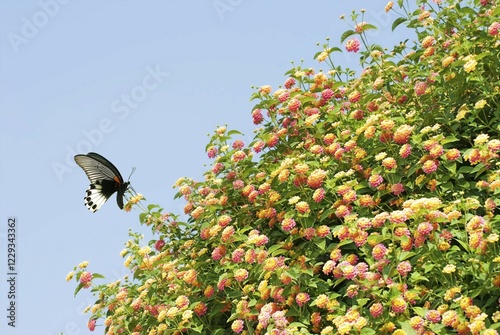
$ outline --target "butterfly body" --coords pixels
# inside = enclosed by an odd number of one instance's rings
[[[90,181],[90,185],[84,198],[86,207],[93,212],[95,212],[117,191],[117,204],[120,209],[123,209],[124,205],[123,201],[124,195],[130,184],[129,182],[125,182],[117,168],[109,161],[105,158],[97,153],[90,152],[87,154],[81,154],[74,157],[75,161],[84,171]]]

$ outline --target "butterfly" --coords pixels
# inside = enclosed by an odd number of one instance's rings
[[[79,154],[74,157],[75,161],[84,171],[90,181],[90,185],[86,192],[86,196],[84,198],[86,207],[93,212],[95,212],[117,191],[117,203],[119,208],[123,209],[124,205],[123,201],[125,192],[126,192],[130,184],[129,182],[124,182],[123,178],[118,170],[112,163],[102,156],[94,152],[90,152],[87,154]]]

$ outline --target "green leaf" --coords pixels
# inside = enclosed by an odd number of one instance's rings
[[[318,286],[315,281],[311,280],[307,282],[307,286],[310,287],[314,288],[318,288]]]
[[[227,135],[230,136],[235,135],[235,134],[244,136],[244,134],[239,131],[235,130],[231,130],[227,132]]]
[[[331,47],[333,48],[329,48],[330,53],[337,52],[343,52],[341,51],[343,50],[338,47]]]
[[[445,164],[446,169],[453,175],[457,174],[456,173],[456,167],[458,165],[454,162],[450,162],[449,164]]]
[[[416,171],[421,168],[419,164],[413,164],[409,169],[407,173],[407,177],[408,177],[412,176],[415,172]]]
[[[287,327],[294,328],[292,327],[301,328],[306,328],[308,327],[304,324],[300,322],[293,322]]]
[[[374,245],[380,243],[385,240],[385,237],[382,235],[370,235],[367,240],[367,243],[371,245]]]
[[[284,271],[284,274],[290,277],[295,280],[297,280],[297,275],[295,271],[293,271],[287,270],[289,271]]]
[[[190,329],[191,330],[197,333],[201,333],[203,330],[203,323],[200,323],[199,325],[195,327],[196,326],[191,326]]]
[[[357,304],[361,307],[365,306],[366,304],[372,300],[373,299],[365,298],[359,298],[361,299],[356,299]]]
[[[444,145],[444,144],[451,143],[459,141],[460,140],[453,135],[449,135],[451,136],[448,136],[440,143]]]
[[[435,264],[430,262],[425,262],[427,263],[423,264],[422,268],[424,269],[426,273],[430,271],[435,268],[436,265]]]
[[[467,174],[471,173],[471,172],[473,169],[473,167],[469,166],[461,166],[459,170],[458,171],[459,174]]]
[[[391,29],[393,31],[402,23],[406,21],[406,18],[400,17],[396,19],[393,23]]]
[[[335,211],[335,209],[331,208],[326,210],[322,213],[322,214],[320,218],[320,221],[322,221],[326,219],[328,217],[332,215]]]
[[[319,240],[315,240],[315,244],[321,251],[325,251],[326,247],[326,239],[321,239]]]
[[[428,311],[428,309],[420,307],[413,307],[414,312],[418,315],[422,317],[425,317],[425,315]]]
[[[260,98],[261,96],[259,92],[254,92],[256,93],[251,94],[250,101]],[[258,106],[254,106],[255,109]]]
[[[303,272],[301,273],[309,275],[311,277],[315,276],[314,275],[313,269],[305,269],[301,271]]]
[[[472,169],[471,173],[476,173],[475,177],[476,179],[482,174],[489,169],[488,167],[481,163],[479,164],[477,164],[473,170]]]
[[[151,212],[152,210],[152,209],[156,208],[160,208],[160,206],[156,204],[151,204],[147,206],[148,211]]]
[[[362,328],[362,329],[360,333],[362,335],[376,335],[377,333],[376,331],[370,328],[366,327]]]
[[[372,30],[377,30],[379,29],[375,26],[371,24],[364,24],[362,27],[363,31]]]
[[[423,281],[429,282],[427,281],[429,281],[426,277],[421,275],[420,273],[416,272],[412,272],[412,273],[410,277],[413,282],[417,283]]]
[[[402,330],[408,335],[418,335],[418,334],[411,326],[408,320],[403,322],[399,322],[400,325]]]
[[[76,296],[79,291],[84,287],[83,284],[80,283],[76,288],[74,292],[74,296]]]
[[[288,251],[284,249],[282,249],[282,246],[278,244],[271,246],[268,250],[268,254],[273,255],[271,256],[276,256],[282,254],[286,254]]]
[[[356,32],[352,30],[347,30],[349,31],[344,32],[341,36],[340,42],[342,43],[349,37],[353,35],[358,34]]]
[[[463,248],[465,251],[469,251],[470,250],[469,246],[467,242],[463,241],[460,239],[455,239]]]
[[[410,252],[404,251],[399,254],[398,259],[399,261],[403,261],[408,259],[412,257],[417,253],[413,252]],[[407,238],[409,237],[404,236]]]
[[[460,13],[461,11],[462,15],[464,14],[468,14],[472,17],[476,17],[478,13],[473,9],[469,7],[462,7],[464,8],[460,8]]]

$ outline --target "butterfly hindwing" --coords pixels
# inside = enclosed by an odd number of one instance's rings
[[[90,184],[89,188],[87,189],[85,199],[84,197],[86,207],[90,210],[94,212],[98,210],[107,200],[113,193],[109,194],[104,193],[99,181],[98,184]]]
[[[91,183],[84,198],[85,204],[89,210],[95,212],[111,197],[113,193],[117,192],[117,203],[120,209],[123,209],[123,200],[124,194],[128,187],[129,182],[124,182],[120,173],[116,167],[104,157],[96,153],[91,152],[86,155],[76,155],[75,158],[76,163],[84,170]]]

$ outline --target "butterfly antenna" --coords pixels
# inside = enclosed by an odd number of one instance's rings
[[[134,173],[136,169],[137,168],[133,167],[130,175],[129,176],[128,181],[129,181],[133,173]]]
[[[129,181],[131,177],[134,172],[135,172],[136,168],[134,167],[133,167],[128,179]],[[137,193],[134,188],[130,185],[130,182],[128,187],[132,190],[135,195],[137,195]]]

